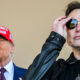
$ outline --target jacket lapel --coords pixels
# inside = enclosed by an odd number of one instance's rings
[[[18,69],[14,63],[14,75],[13,80],[22,80],[22,79],[18,73],[18,70],[16,69]]]
[[[14,75],[13,80],[19,80],[18,77],[18,76],[15,64],[14,65]]]

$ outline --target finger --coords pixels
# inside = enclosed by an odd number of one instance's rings
[[[65,22],[67,22],[71,19],[73,18],[71,17],[67,17],[69,18],[66,18]]]
[[[66,18],[66,16],[62,16],[56,19],[57,20],[59,21]]]
[[[62,16],[58,18],[53,22],[56,23],[59,21],[61,21],[61,20],[66,18],[66,16]]]
[[[67,18],[62,20],[61,22],[63,25],[67,25],[65,24],[72,18],[70,17]]]

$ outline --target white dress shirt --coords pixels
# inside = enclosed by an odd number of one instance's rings
[[[6,79],[7,80],[13,80],[14,72],[14,68],[12,60],[5,66],[3,67],[6,69],[6,73],[5,71],[4,75]],[[0,68],[1,68],[1,67],[0,66]]]

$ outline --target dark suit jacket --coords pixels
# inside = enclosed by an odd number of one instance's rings
[[[17,66],[14,64],[14,75],[13,80],[21,80],[23,78],[27,71],[27,69],[21,68]]]

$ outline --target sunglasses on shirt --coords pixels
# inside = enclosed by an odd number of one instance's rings
[[[70,19],[66,24],[67,29],[73,29],[77,26],[78,22],[80,22],[80,21],[76,20],[78,19]]]

